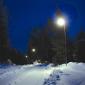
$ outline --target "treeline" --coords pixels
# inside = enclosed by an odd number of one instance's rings
[[[27,62],[26,58],[23,56],[25,55],[23,55],[14,48],[10,48],[10,46],[8,40],[8,19],[7,12],[5,11],[7,11],[5,6],[3,4],[3,0],[0,0],[0,63],[9,63],[22,64],[26,64]]]
[[[37,27],[33,29],[30,36],[30,40],[28,48],[29,48],[28,53],[29,58],[31,62],[36,61],[34,60],[38,60],[42,62],[42,63],[44,62],[49,63],[60,64],[68,62],[85,62],[85,51],[84,53],[85,49],[85,32],[82,30],[80,30],[80,31],[76,37],[75,40],[71,40],[71,39],[67,33],[66,40],[65,42],[65,39],[64,30],[54,26],[52,22],[51,24],[51,21],[48,21],[48,24],[45,26],[41,28]],[[32,52],[33,47],[34,48],[37,50],[34,52]],[[65,51],[65,43],[66,45],[66,54]]]

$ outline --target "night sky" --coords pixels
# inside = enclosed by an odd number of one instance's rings
[[[8,19],[8,33],[10,41],[11,46],[21,52],[24,53],[27,51],[28,42],[31,29],[36,27],[37,26],[43,27],[42,26],[47,23],[48,18],[53,18],[54,14],[55,14],[57,9],[59,8],[64,14],[68,16],[69,20],[69,26],[68,28],[69,32],[68,32],[71,38],[74,38],[79,31],[81,27],[85,28],[84,20],[85,18],[85,0],[5,0],[5,5],[6,5],[9,18]]]

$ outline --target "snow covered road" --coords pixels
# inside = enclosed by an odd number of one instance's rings
[[[52,65],[41,65],[43,64],[39,65],[32,65],[16,66],[3,66],[1,67],[0,65],[0,85],[85,85],[85,64],[83,63],[68,63],[67,67],[65,64],[55,67],[50,66]]]
[[[49,77],[49,76],[51,72],[50,68],[44,67],[46,66],[40,66],[29,65],[25,66],[16,66],[8,68],[2,69],[4,68],[0,69],[0,75],[1,73],[0,80],[0,85],[43,85],[44,79]]]

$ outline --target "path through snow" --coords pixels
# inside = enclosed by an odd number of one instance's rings
[[[68,63],[67,67],[65,64],[55,67],[53,67],[49,65],[48,66],[42,65],[32,65],[16,66],[11,66],[3,67],[5,66],[0,67],[0,85],[85,85],[85,64],[83,63]]]
[[[51,69],[46,67],[47,66],[40,66],[29,65],[25,66],[16,66],[4,69],[0,69],[1,74],[0,79],[0,85],[43,85],[44,79],[49,77],[50,73],[53,73],[51,72],[52,70]],[[3,72],[4,70],[4,74]]]

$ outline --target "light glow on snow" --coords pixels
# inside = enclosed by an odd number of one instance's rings
[[[0,66],[1,67],[0,70],[0,85],[46,85],[50,84],[48,85],[53,85],[52,83],[56,83],[55,85],[85,85],[85,63],[73,63],[71,62],[67,64],[67,67],[66,64],[64,64],[54,67],[52,65],[48,65],[46,66],[42,64],[43,65],[33,65],[35,64],[30,65],[16,66],[9,66],[3,67],[5,66]],[[46,84],[43,83],[45,82]]]

